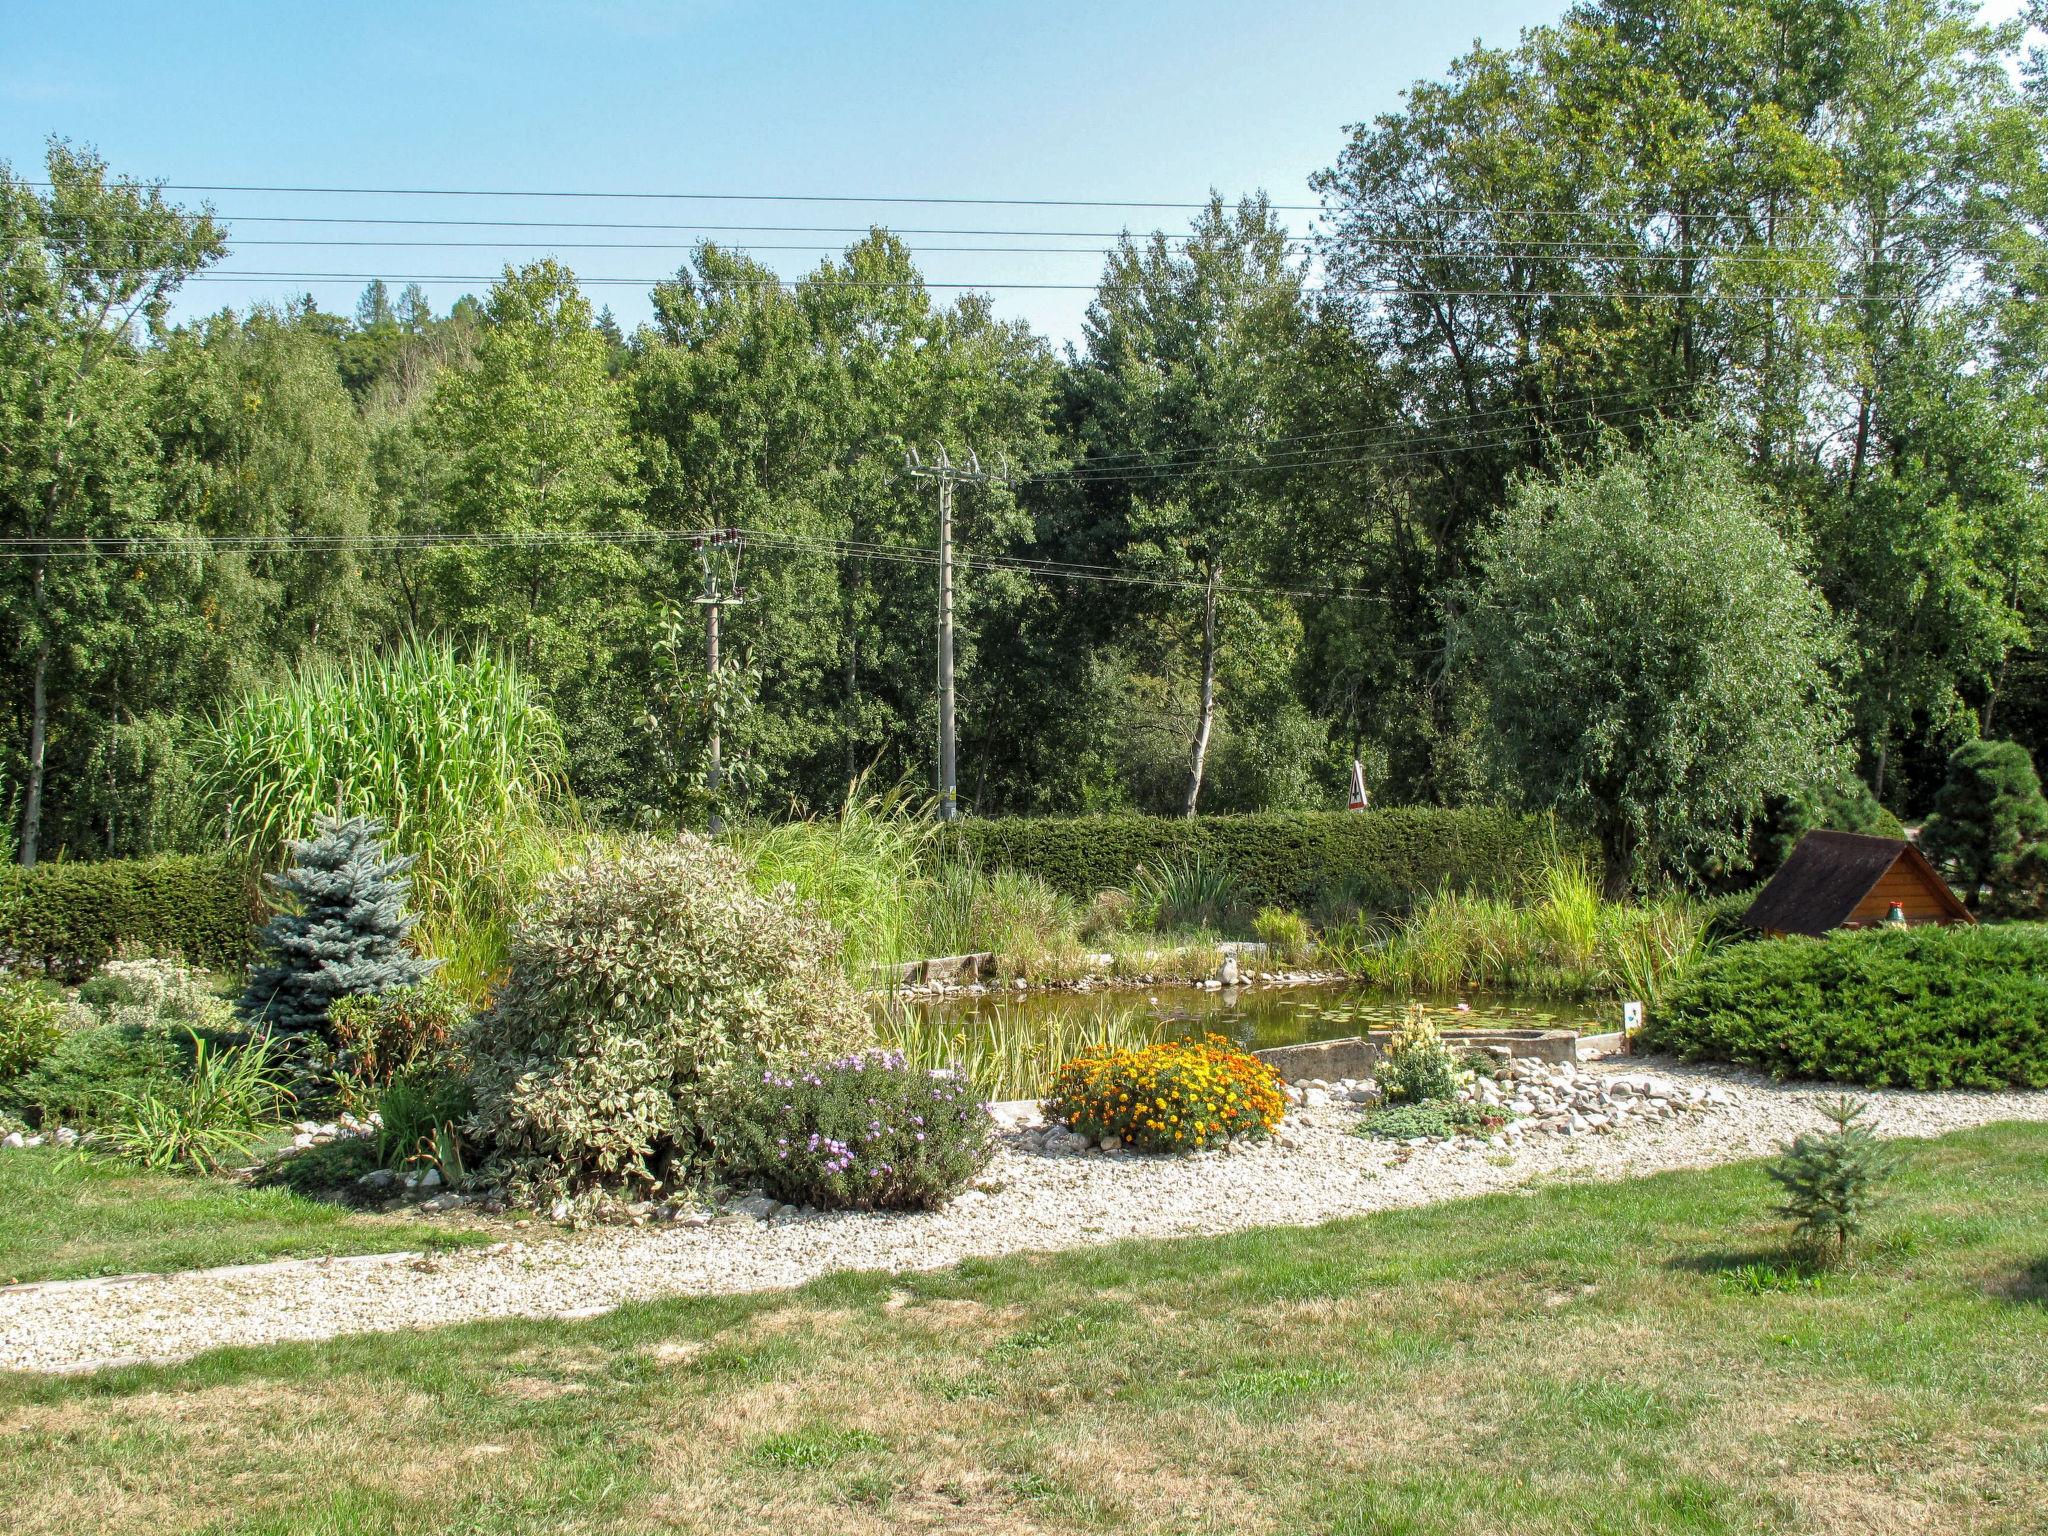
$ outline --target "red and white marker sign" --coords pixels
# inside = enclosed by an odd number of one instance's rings
[[[1348,808],[1353,811],[1363,811],[1367,809],[1369,801],[1361,762],[1355,759],[1352,766],[1349,804]]]

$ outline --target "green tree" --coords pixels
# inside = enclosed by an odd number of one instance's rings
[[[1839,739],[1841,713],[1828,669],[1838,647],[1825,605],[1800,571],[1794,548],[1773,529],[1730,452],[1704,430],[1666,432],[1642,452],[1618,450],[1597,467],[1519,484],[1503,517],[1475,548],[1475,575],[1452,595],[1457,643],[1484,684],[1493,748],[1510,784],[1527,802],[1553,808],[1594,834],[1603,850],[1609,894],[1709,860],[1737,868],[1746,861],[1750,829],[1772,795],[1787,794],[1823,775]]]
[[[2031,755],[2017,742],[1976,739],[1962,744],[1950,757],[1946,777],[1936,797],[1935,812],[1922,833],[1926,852],[1950,871],[1970,907],[1976,910],[1987,888],[1997,898],[2024,881],[2034,879],[2043,841],[2048,839],[2048,809]]]
[[[1127,237],[1114,250],[1084,324],[1086,352],[1072,379],[1085,457],[1076,474],[1102,487],[1098,509],[1122,525],[1122,563],[1158,594],[1146,616],[1172,649],[1192,651],[1195,697],[1181,810],[1191,818],[1199,807],[1218,710],[1219,680],[1233,630],[1271,646],[1280,605],[1228,593],[1226,576],[1248,589],[1272,568],[1279,535],[1279,500],[1262,471],[1287,359],[1301,336],[1300,277],[1286,234],[1263,195],[1245,200],[1232,210],[1214,195],[1187,238],[1175,243],[1159,232],[1142,244]]]
[[[570,271],[551,260],[509,271],[490,294],[469,362],[437,371],[415,423],[429,452],[430,492],[405,525],[409,531],[467,534],[480,542],[432,547],[404,558],[404,581],[417,587],[419,615],[435,629],[503,646],[539,685],[565,728],[572,785],[600,811],[630,795],[631,766],[622,759],[622,733],[639,714],[639,693],[619,659],[636,651],[648,627],[649,584],[637,547],[619,537],[642,529],[622,392],[608,372],[609,347]]]
[[[133,643],[141,612],[163,596],[161,569],[122,554],[122,540],[165,532],[158,501],[146,381],[138,353],[137,327],[158,324],[180,281],[224,253],[223,233],[208,215],[187,213],[164,200],[161,189],[110,176],[99,157],[53,140],[46,159],[47,187],[40,190],[0,163],[0,445],[0,525],[12,539],[94,541],[63,551],[37,544],[0,574],[13,710],[27,737],[10,755],[21,777],[18,858],[35,864],[41,846],[52,735],[75,720],[114,653]]]

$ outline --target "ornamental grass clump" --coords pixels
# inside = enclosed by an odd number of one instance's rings
[[[1238,1136],[1262,1136],[1274,1130],[1284,1114],[1285,1102],[1279,1075],[1270,1065],[1223,1037],[1212,1034],[1202,1039],[1172,1040],[1136,1048],[1093,1048],[1060,1067],[1044,1113],[1091,1140],[1115,1136],[1125,1145],[1145,1151],[1192,1151],[1223,1144]]]
[[[899,1051],[879,1049],[792,1068],[748,1070],[737,1074],[712,1123],[722,1172],[730,1183],[753,1182],[783,1202],[832,1209],[936,1209],[960,1193],[985,1165],[991,1152],[991,1121],[966,1078],[957,1072],[922,1068]]]
[[[665,1189],[701,1158],[710,1091],[744,1062],[776,1067],[842,1054],[866,1044],[871,1028],[858,996],[841,975],[838,936],[786,890],[757,893],[733,852],[688,834],[672,839],[638,838],[591,850],[582,860],[547,877],[513,933],[509,979],[493,1005],[464,1029],[458,1043],[470,1066],[476,1109],[468,1126],[515,1200],[568,1200],[577,1211]]]

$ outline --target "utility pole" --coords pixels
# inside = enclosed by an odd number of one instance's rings
[[[744,593],[737,579],[743,539],[738,529],[722,529],[694,539],[704,576],[705,590],[695,601],[705,609],[707,625],[707,670],[710,711],[707,776],[707,788],[710,800],[709,831],[715,836],[723,830],[718,799],[722,783],[719,678],[720,670],[720,617],[722,609],[744,602]],[[714,561],[714,551],[731,551],[729,560]],[[721,574],[726,584],[721,588]]]
[[[925,465],[914,448],[906,455],[905,468],[912,477],[936,480],[939,492],[938,539],[939,577],[938,634],[939,747],[938,788],[941,820],[949,822],[958,817],[954,643],[954,588],[952,534],[953,488],[958,483],[1007,483],[1005,476],[983,469],[976,454],[970,451],[966,465],[954,465],[942,444],[934,463]]]

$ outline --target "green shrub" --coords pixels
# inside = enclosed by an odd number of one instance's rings
[[[1385,1048],[1375,1071],[1375,1082],[1390,1105],[1453,1100],[1462,1072],[1456,1052],[1442,1039],[1424,1007],[1411,1006]]]
[[[39,1064],[10,1083],[0,1084],[0,1109],[22,1116],[33,1124],[87,1128],[107,1124],[120,1115],[131,1097],[175,1083],[189,1065],[187,1055],[167,1032],[119,1023],[70,1030]]]
[[[442,1065],[423,1065],[393,1076],[378,1096],[376,1110],[379,1126],[376,1145],[379,1164],[392,1169],[423,1161],[443,1165],[444,1175],[459,1171],[448,1164],[461,1162],[459,1154],[451,1158],[448,1148],[463,1146],[462,1125],[475,1111],[475,1099],[467,1079]]]
[[[1416,1138],[1443,1139],[1466,1134],[1484,1134],[1505,1123],[1506,1117],[1499,1114],[1488,1115],[1476,1106],[1444,1099],[1383,1105],[1363,1115],[1355,1129],[1356,1134],[1381,1139],[1405,1141]]]
[[[355,995],[337,999],[328,1013],[340,1071],[354,1082],[372,1090],[388,1085],[400,1074],[443,1061],[452,1052],[456,1034],[470,1014],[462,998],[452,990],[431,981],[377,995]]]
[[[1786,938],[1729,946],[1704,961],[1650,1020],[1642,1043],[1649,1049],[1758,1067],[1777,1076],[1926,1089],[2048,1087],[2048,926],[2014,924],[1838,932],[1823,939]]]
[[[247,1156],[290,1098],[271,1063],[268,1042],[260,1038],[240,1047],[222,1048],[190,1035],[192,1059],[185,1073],[119,1096],[118,1111],[98,1133],[103,1144],[147,1169],[214,1172],[232,1159]]]
[[[249,953],[254,910],[254,891],[240,863],[216,856],[175,856],[155,859],[79,863],[61,862],[0,869],[0,960],[18,969],[35,969],[71,982],[83,978],[126,946],[150,953],[181,956],[199,965],[239,972]]]
[[[731,851],[686,834],[674,840],[632,839],[551,875],[514,931],[510,975],[496,1003],[462,1032],[478,1106],[471,1122],[516,1198],[570,1197],[588,1204],[644,1187],[660,1187],[697,1153],[706,1089],[746,1060],[773,1066],[835,1054],[864,1043],[870,1029],[862,1002],[839,973],[837,935],[783,892],[757,893]]]
[[[787,1203],[833,1209],[936,1209],[960,1193],[985,1165],[991,1152],[991,1122],[965,1077],[915,1066],[898,1050],[872,1050],[825,1062],[739,1072],[720,1098],[714,1133],[722,1170],[733,1182],[758,1182],[767,1193]]]
[[[1778,1156],[1765,1170],[1786,1193],[1777,1213],[1793,1222],[1797,1238],[1823,1261],[1837,1262],[1845,1256],[1850,1241],[1861,1232],[1893,1169],[1892,1159],[1863,1122],[1868,1105],[1845,1097],[1821,1110],[1834,1129],[1827,1133],[1805,1133],[1789,1144],[1780,1143]]]
[[[1488,808],[1405,807],[1365,812],[1288,812],[1184,818],[1114,815],[1071,818],[967,818],[944,831],[948,846],[970,850],[984,868],[1010,868],[1035,875],[1066,896],[1081,902],[1104,890],[1130,887],[1140,867],[1155,869],[1199,855],[1228,875],[1237,900],[1250,907],[1273,905],[1309,910],[1344,889],[1368,894],[1376,902],[1396,903],[1444,886],[1504,893],[1521,889],[1555,854],[1560,837],[1551,819]]]
[[[234,1029],[233,1010],[212,976],[174,959],[125,952],[107,962],[78,989],[78,1001],[105,1025],[167,1032],[173,1036],[187,1031],[204,1036]]]
[[[39,1065],[62,1042],[66,1025],[75,1014],[61,990],[49,984],[31,981],[7,981],[0,984],[0,1084],[11,1082]]]
[[[1266,907],[1259,911],[1253,921],[1254,937],[1266,945],[1270,956],[1281,963],[1291,965],[1300,963],[1312,949],[1313,938],[1307,921],[1298,914],[1282,908]]]

